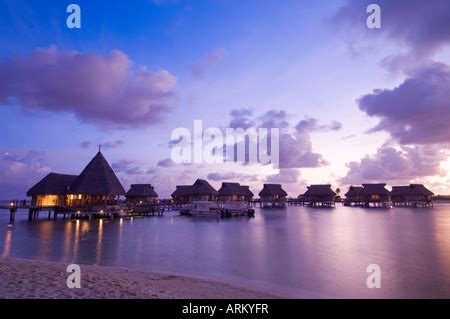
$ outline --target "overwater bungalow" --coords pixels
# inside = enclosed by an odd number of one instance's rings
[[[67,195],[69,192],[70,187],[78,176],[76,175],[71,175],[54,173],[50,173],[46,176],[34,186],[28,190],[27,195],[28,197],[32,197],[31,205],[34,206],[46,207],[65,206],[67,205]]]
[[[69,175],[50,173],[35,185],[27,192],[27,196],[31,196],[33,205],[44,207],[64,206],[68,207],[81,206],[112,205],[117,203],[119,196],[125,195],[125,191],[114,172],[100,151],[99,151],[84,169],[80,175]]]
[[[362,206],[364,202],[364,198],[362,194],[363,187],[357,186],[350,186],[348,191],[345,195],[344,206]]]
[[[337,194],[331,188],[331,184],[326,184],[324,185],[312,185],[307,187],[307,191],[302,195],[304,205],[312,207],[335,207],[335,198]]]
[[[235,183],[223,182],[221,187],[218,192],[218,199],[221,201],[240,201],[251,202],[253,199],[253,193],[249,190],[249,186],[240,185],[239,183]]]
[[[286,207],[286,198],[287,194],[282,188],[280,184],[264,184],[263,189],[259,192],[261,207]]]
[[[422,184],[411,184],[408,186],[392,186],[391,199],[394,206],[405,207],[429,207],[433,205],[432,200],[434,193],[429,190]]]
[[[386,208],[391,207],[391,195],[390,191],[385,188],[387,184],[383,183],[376,184],[363,184],[363,189],[361,190],[361,194],[363,202],[362,201],[364,207],[382,207]]]
[[[195,201],[213,201],[217,200],[218,193],[206,180],[199,179],[192,185],[186,185],[176,186],[176,190],[171,194],[173,200],[175,204],[186,204],[191,203]]]
[[[153,186],[150,184],[131,184],[130,188],[126,194],[126,199],[127,203],[134,204],[154,204],[158,203],[158,195],[155,191]]]

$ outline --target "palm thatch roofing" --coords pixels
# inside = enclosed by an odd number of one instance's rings
[[[249,186],[239,185],[241,184],[237,183],[223,182],[221,187],[218,192],[219,197],[220,196],[230,196],[234,195],[243,196],[253,196],[254,194],[249,190]]]
[[[373,195],[388,196],[391,194],[390,191],[385,188],[386,184],[384,183],[380,183],[376,184],[361,184],[363,185],[363,189],[361,191],[361,195],[368,196]]]
[[[265,184],[264,183],[263,188],[259,193],[259,196],[277,196],[275,195],[282,196],[287,196],[287,194],[282,188],[280,184]]]
[[[331,185],[330,184],[327,184],[323,185],[311,185],[307,187],[309,189],[302,195],[306,197],[309,196],[324,196],[322,197],[328,196],[332,197],[336,196],[336,193],[331,189]]]
[[[125,195],[125,191],[123,187],[112,169],[100,151],[99,151],[73,183],[70,188],[70,193],[75,194],[100,195],[108,195],[110,196]]]
[[[79,176],[73,175],[62,174],[54,173],[50,173],[27,191],[27,196],[48,195],[64,195],[68,193],[70,186],[75,180]]]
[[[357,186],[350,186],[349,191],[344,195],[347,197],[356,196],[360,196],[363,189],[363,187]]]
[[[393,186],[392,189],[391,195],[394,196],[432,196],[435,194],[429,190],[422,184],[411,184],[408,186]]]
[[[126,197],[158,197],[158,195],[155,191],[153,186],[150,184],[131,184],[130,188],[126,194]]]
[[[195,183],[192,185],[186,185],[176,186],[176,190],[172,193],[171,197],[180,196],[188,196],[211,195],[216,195],[219,193],[205,180],[201,179],[197,179]]]

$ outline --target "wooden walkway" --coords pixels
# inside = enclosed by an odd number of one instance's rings
[[[47,206],[35,206],[27,204],[22,201],[13,201],[6,205],[0,205],[0,210],[9,210],[10,216],[10,223],[14,223],[16,214],[20,211],[28,211],[28,221],[38,220],[41,214],[45,214],[48,220],[57,220],[58,216],[62,216],[63,220],[70,219],[86,219],[90,220],[95,219],[110,218],[108,219],[138,216],[164,216],[164,211],[177,209],[177,205],[128,205],[122,204],[111,206],[77,207]]]

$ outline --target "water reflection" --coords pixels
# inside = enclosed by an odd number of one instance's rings
[[[8,257],[10,255],[12,238],[13,233],[12,230],[13,225],[8,225],[5,234],[4,244],[3,247],[3,252],[2,256],[4,257]]]
[[[6,226],[9,220],[0,216],[0,246],[4,257],[10,256],[89,264],[126,266],[140,270],[185,274],[254,287],[295,297],[303,296],[320,297],[450,297],[450,206],[437,206],[433,209],[419,209],[399,208],[384,210],[341,207],[334,209],[314,209],[302,207],[292,207],[276,210],[257,210],[255,218],[211,219],[191,218],[168,212],[163,218],[124,218],[117,220],[40,221],[30,223],[18,213],[15,226]],[[369,264],[379,264],[382,270],[382,290],[366,289],[366,269]]]

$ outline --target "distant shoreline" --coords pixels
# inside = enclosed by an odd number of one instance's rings
[[[89,265],[81,265],[81,289],[67,289],[66,281],[69,274],[65,271],[68,264],[58,262],[38,261],[0,257],[0,298],[16,298],[33,299],[37,298],[50,299],[136,299],[201,299],[205,298],[214,299],[273,299],[279,297],[265,293],[217,282],[187,277],[135,271],[124,268]]]

